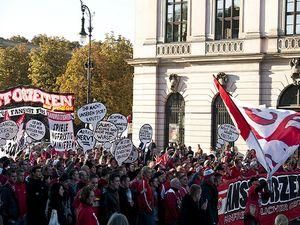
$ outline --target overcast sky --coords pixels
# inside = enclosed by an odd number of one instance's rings
[[[7,38],[16,35],[21,35],[31,40],[33,36],[40,34],[45,34],[49,36],[58,36],[63,37],[71,41],[79,41],[79,34],[81,27],[81,13],[80,0],[0,0],[0,37]],[[83,0],[84,4],[86,4],[94,15],[92,21],[92,25],[94,28],[92,34],[94,40],[103,40],[105,34],[114,31],[116,35],[121,35],[129,39],[133,42],[134,34],[134,0]]]

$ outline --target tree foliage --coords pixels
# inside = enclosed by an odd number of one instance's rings
[[[18,35],[14,36],[12,36],[12,37],[8,39],[15,42],[24,43],[29,43],[28,39],[25,38],[25,37]]]
[[[126,60],[132,58],[132,46],[130,42],[121,36],[115,38],[114,34],[108,34],[103,43],[99,42],[92,42],[92,57],[93,64],[91,89],[92,91],[92,98],[105,104],[109,113],[118,112],[127,115],[131,113],[132,101],[132,90],[133,68],[126,63]],[[58,78],[57,83],[60,87],[60,91],[65,92],[75,92],[77,107],[86,104],[87,81],[86,74],[87,74],[84,65],[87,61],[88,50],[88,46],[83,47],[83,48],[75,50],[72,57],[67,66],[66,72],[62,76]]]
[[[44,35],[40,35],[32,40],[32,43],[35,45],[39,44],[39,48],[33,49],[30,54],[30,72],[29,76],[31,80],[33,85],[41,88],[47,91],[57,91],[56,81],[57,77],[65,73],[66,66],[71,56],[71,52],[68,44],[69,42],[64,39],[56,37],[48,37]]]
[[[27,45],[21,44],[14,47],[1,48],[0,51],[0,89],[2,90],[11,87],[19,85],[28,85],[31,83],[29,77],[28,79],[29,59],[29,53],[26,46]]]

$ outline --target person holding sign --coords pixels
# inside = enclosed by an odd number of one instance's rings
[[[260,225],[260,206],[261,198],[269,198],[270,194],[268,187],[267,182],[263,180],[260,182],[257,177],[252,177],[249,182],[250,187],[249,187],[246,204],[244,218],[244,225]]]

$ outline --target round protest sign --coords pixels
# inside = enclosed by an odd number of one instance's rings
[[[152,125],[146,124],[144,124],[140,129],[139,134],[139,138],[141,142],[145,144],[146,143],[147,143],[151,142],[152,138],[153,130],[151,126]]]
[[[103,147],[105,151],[109,151],[111,148],[112,147],[112,143],[108,142],[105,142],[103,145]]]
[[[228,142],[233,142],[237,140],[239,136],[239,134],[235,127],[236,126],[234,126],[230,124],[221,124],[218,129],[218,133],[219,137]]]
[[[6,145],[6,140],[0,138],[0,146],[2,146]]]
[[[115,158],[118,163],[118,165],[120,165],[130,156],[133,146],[132,141],[129,139],[125,138],[125,139],[120,140],[116,146],[116,148],[114,154]]]
[[[27,135],[33,139],[38,141],[44,138],[46,132],[46,128],[44,124],[41,121],[32,119],[33,120],[29,120],[26,124],[26,128],[25,128]]]
[[[84,152],[88,151],[93,149],[96,143],[96,141],[93,135],[93,131],[89,129],[83,128],[78,131],[76,137],[78,145],[82,148]]]
[[[133,145],[133,147],[131,153],[128,158],[123,162],[125,163],[131,163],[135,162],[138,158],[138,152],[137,148]]]
[[[83,106],[78,110],[77,114],[80,120],[85,123],[92,124],[93,128],[95,128],[96,124],[103,119],[105,115],[107,110],[104,104],[103,104],[99,102],[97,102],[93,103],[87,104]]]
[[[109,116],[107,121],[112,123],[116,125],[119,134],[125,131],[127,127],[128,123],[127,124],[127,119],[124,115],[116,113],[114,114],[112,114]]]
[[[0,125],[0,138],[4,139],[5,140],[10,140],[14,138],[17,135],[18,131],[18,126],[15,121],[10,120],[6,120],[8,121],[1,122]]]
[[[95,130],[94,137],[97,138],[95,139],[101,143],[103,143],[107,142],[112,141],[117,137],[118,131],[117,127],[112,123],[110,122],[105,121],[101,121],[96,125]]]
[[[224,145],[225,143],[223,139],[219,138],[217,141],[217,143],[221,144],[219,145]]]

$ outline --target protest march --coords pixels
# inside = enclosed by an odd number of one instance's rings
[[[214,82],[235,125],[223,124],[218,129],[220,140],[219,145],[208,149],[202,149],[200,142],[196,150],[182,143],[170,143],[162,149],[156,145],[151,124],[144,124],[139,131],[139,143],[133,143],[127,134],[128,130],[127,117],[119,113],[107,114],[108,110],[102,102],[95,102],[84,105],[75,111],[75,97],[71,94],[49,93],[39,89],[24,87],[12,88],[0,94],[0,225],[107,225],[116,216],[122,217],[128,225],[190,225],[194,224],[215,225],[231,225],[254,224],[273,225],[276,220],[285,220],[296,225],[300,220],[300,114],[294,111],[252,107],[244,105],[230,95],[215,77]],[[233,144],[240,135],[245,141],[249,149],[241,149]],[[79,119],[82,126],[75,132],[74,117]]]

